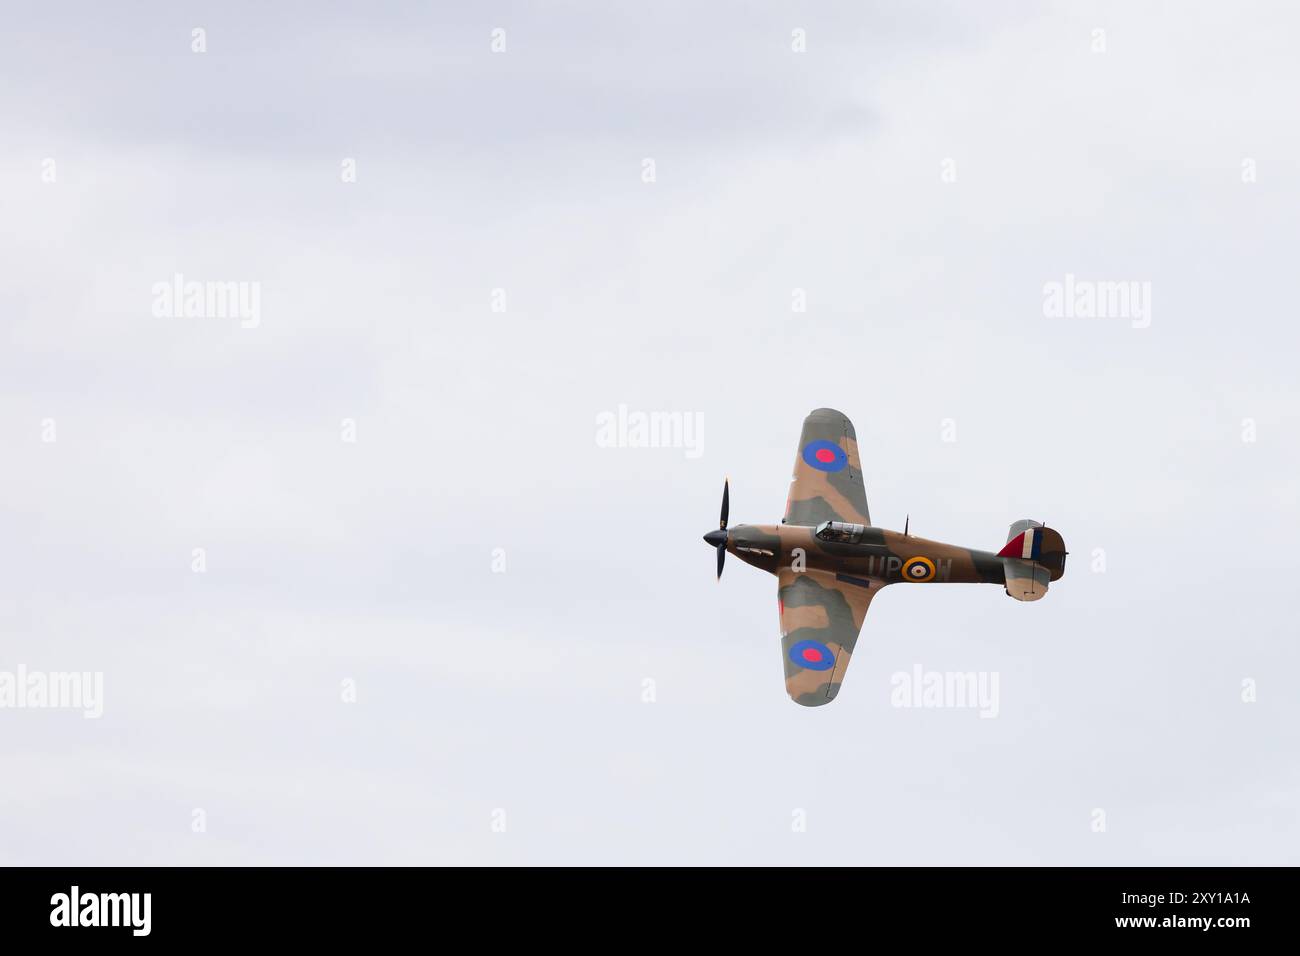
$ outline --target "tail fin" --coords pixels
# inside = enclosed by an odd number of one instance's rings
[[[997,556],[1003,558],[1007,594],[1020,601],[1037,601],[1046,594],[1049,583],[1063,576],[1067,552],[1062,536],[1056,531],[1032,520],[1025,519],[1012,524],[1009,530],[1007,543]]]

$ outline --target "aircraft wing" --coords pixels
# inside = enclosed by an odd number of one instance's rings
[[[855,431],[851,422],[843,413],[823,407],[810,413],[803,424],[783,524],[815,526],[826,520],[833,520],[866,525],[871,525]]]
[[[787,693],[795,702],[805,706],[819,706],[830,702],[838,694],[871,599],[882,585],[881,581],[812,570],[798,573],[784,566],[778,573],[782,645]]]

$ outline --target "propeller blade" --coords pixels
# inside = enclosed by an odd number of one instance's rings
[[[729,509],[729,479],[724,481],[724,491],[722,501],[719,529],[724,530],[728,527]]]
[[[717,578],[720,579],[724,564],[727,549],[725,544],[717,547]]]

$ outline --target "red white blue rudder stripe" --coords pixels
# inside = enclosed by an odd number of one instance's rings
[[[1019,558],[1025,560],[1038,560],[1041,553],[1043,530],[1040,526],[1027,530],[1009,541],[998,554],[999,557]]]

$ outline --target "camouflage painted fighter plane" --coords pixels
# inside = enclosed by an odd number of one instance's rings
[[[1038,601],[1064,572],[1066,550],[1061,534],[1030,519],[1011,524],[1006,545],[996,553],[969,549],[872,527],[853,425],[844,413],[824,408],[813,411],[804,422],[782,525],[741,525],[728,529],[729,483],[724,483],[720,526],[703,537],[716,550],[719,579],[727,553],[777,576],[786,690],[795,702],[809,707],[829,703],[838,694],[869,605],[881,588],[899,582],[922,583],[956,582],[1000,584],[1016,601]]]

